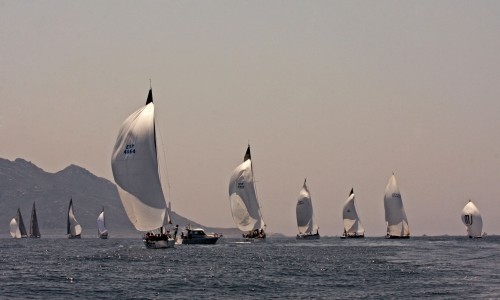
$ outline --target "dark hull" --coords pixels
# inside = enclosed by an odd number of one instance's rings
[[[203,238],[191,238],[193,239],[186,238],[180,239],[180,244],[201,244],[210,245],[215,244],[218,240],[220,238],[216,237],[207,237]]]
[[[315,240],[320,239],[320,237],[319,233],[315,234],[312,234],[298,235],[297,234],[296,239],[303,240]]]
[[[342,239],[358,238],[364,238],[364,235],[343,235],[339,237]]]
[[[68,235],[68,239],[81,239],[81,235],[71,236],[73,235]]]
[[[386,235],[386,237],[384,238],[389,239],[408,239],[411,237],[409,236],[396,236]]]

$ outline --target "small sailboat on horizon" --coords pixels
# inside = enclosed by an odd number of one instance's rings
[[[296,213],[297,225],[299,233],[296,237],[298,239],[318,239],[320,238],[318,225],[314,222],[314,215],[311,197],[309,190],[306,183],[306,179],[305,178],[302,188],[299,193],[299,197],[297,201],[296,208]]]
[[[469,201],[462,210],[461,215],[461,219],[467,229],[467,233],[470,238],[480,238],[483,236],[482,227],[483,226],[482,217],[479,210],[473,202],[470,199]]]
[[[107,239],[108,237],[108,231],[106,228],[106,224],[104,211],[104,207],[103,206],[102,210],[97,219],[98,235],[99,238],[102,239]]]
[[[121,125],[112,154],[111,163],[113,175],[122,204],[129,219],[135,228],[141,232],[146,232],[142,240],[147,248],[170,248],[174,247],[177,231],[177,227],[173,236],[164,229],[164,221],[169,219],[166,200],[163,191],[159,171],[158,154],[155,121],[155,107],[153,101],[152,89],[150,88],[147,99],[146,104],[130,115]]]
[[[28,237],[20,211],[19,207],[16,214],[16,216],[11,220],[10,225],[10,233],[13,238],[26,238]]]
[[[72,198],[71,197],[68,209],[67,224],[67,231],[68,239],[79,239],[81,238],[82,228],[81,226],[76,219],[74,214]]]
[[[394,173],[393,173],[389,180],[385,190],[384,202],[385,214],[385,218],[387,227],[387,231],[386,238],[391,239],[404,239],[410,237],[409,227],[407,217],[403,205],[402,198]]]
[[[266,226],[262,216],[261,209],[257,196],[251,158],[250,145],[248,145],[244,158],[243,163],[236,167],[233,172],[229,182],[229,197],[231,210],[233,219],[238,228],[245,233],[242,234],[243,238],[250,240],[261,240],[266,238],[265,228]]]
[[[33,202],[32,211],[30,220],[29,237],[32,238],[41,238],[40,230],[39,229],[36,211],[35,202]]]
[[[357,213],[354,201],[355,201],[355,196],[354,192],[352,188],[343,208],[343,217],[344,231],[341,238],[364,238],[365,231],[362,225],[359,217]]]

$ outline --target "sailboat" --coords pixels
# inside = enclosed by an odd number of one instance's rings
[[[482,228],[483,224],[481,215],[478,209],[473,202],[470,200],[465,206],[462,211],[461,216],[462,221],[466,227],[469,238],[482,238]]]
[[[390,178],[385,190],[384,204],[385,212],[385,218],[387,227],[387,231],[386,238],[396,239],[397,238],[409,238],[410,236],[408,222],[405,211],[403,206],[402,197],[398,187],[396,179],[394,173]]]
[[[355,201],[355,195],[352,188],[343,208],[343,215],[344,231],[341,238],[364,238],[364,229],[361,223],[358,215],[356,209],[354,201]]]
[[[299,193],[299,197],[297,201],[296,208],[296,216],[299,233],[296,238],[299,239],[318,239],[320,238],[318,225],[314,221],[314,216],[311,197],[305,179],[303,186]],[[313,232],[316,231],[316,233]]]
[[[72,198],[71,197],[68,210],[67,225],[67,234],[69,239],[80,239],[81,237],[82,228],[81,226],[76,219],[74,214]]]
[[[102,210],[97,219],[98,233],[98,237],[102,239],[107,239],[108,237],[108,230],[106,229],[106,225],[104,212],[104,208],[103,206]]]
[[[243,163],[236,167],[232,174],[229,184],[229,191],[230,205],[233,219],[238,228],[242,231],[247,233],[242,234],[244,239],[263,239],[267,236],[264,230],[265,226],[257,196],[252,166],[250,147],[249,144],[245,154]]]
[[[15,218],[12,219],[10,223],[10,232],[12,237],[15,238],[26,238],[28,237],[27,232],[25,228],[21,213],[20,214],[20,209],[18,208]]]
[[[161,183],[158,165],[158,156],[152,88],[148,94],[146,104],[130,115],[121,125],[112,154],[111,162],[113,174],[122,203],[129,219],[136,229],[146,233],[143,240],[147,248],[174,248],[176,231],[173,236],[164,230],[164,221],[169,219],[166,202]]]
[[[33,203],[31,217],[30,221],[29,236],[31,238],[41,238],[41,236],[38,224],[36,211],[35,204],[36,203]]]

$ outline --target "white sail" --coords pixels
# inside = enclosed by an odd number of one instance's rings
[[[118,187],[119,195],[128,217],[138,231],[148,231],[160,228],[163,224],[166,211],[166,203],[161,184],[158,168],[158,164],[155,131],[154,106],[152,99],[152,92],[150,89],[147,103],[128,117],[121,126],[113,151],[111,162],[114,179]]]
[[[364,229],[361,223],[355,207],[355,195],[352,189],[350,194],[345,203],[343,209],[343,214],[344,232],[348,234],[364,235]]]
[[[81,226],[76,219],[74,214],[72,202],[71,198],[68,213],[68,221],[67,234],[69,234],[73,237],[81,235],[82,231],[82,227]]]
[[[384,204],[385,212],[385,217],[387,228],[387,235],[394,237],[410,237],[408,222],[405,211],[403,206],[402,197],[397,184],[394,173],[390,178],[385,190]]]
[[[104,209],[99,215],[97,219],[98,231],[99,235],[107,234],[108,231],[107,230],[105,226],[105,224]]]
[[[248,157],[245,155],[246,160],[234,170],[229,183],[229,188],[230,204],[233,218],[235,223],[241,231],[250,231],[264,228],[265,224],[261,212],[255,189],[251,158],[250,159],[249,148],[247,149]]]
[[[10,233],[13,238],[21,238],[21,232],[20,232],[18,224],[15,218],[13,218],[10,223]]]
[[[469,201],[463,209],[461,215],[462,222],[466,225],[467,231],[469,237],[482,237],[482,228],[483,224],[481,215],[478,209],[470,199]]]
[[[297,201],[296,208],[296,213],[297,223],[298,229],[300,234],[309,234],[314,232],[318,230],[318,226],[314,221],[314,216],[312,202],[311,198],[310,193],[306,184],[306,180],[305,180],[302,188],[299,193],[299,197]]]

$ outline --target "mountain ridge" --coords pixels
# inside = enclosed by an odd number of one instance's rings
[[[82,237],[97,237],[97,232],[96,218],[104,206],[106,217],[106,223],[111,237],[115,236],[124,237],[136,237],[141,235],[132,225],[126,215],[114,183],[106,179],[95,175],[85,168],[72,164],[54,173],[47,172],[33,163],[22,158],[18,158],[12,161],[0,157],[0,236],[9,236],[8,224],[15,215],[18,207],[20,207],[26,227],[28,227],[33,203],[35,201],[39,225],[42,236],[66,236],[67,211],[70,199],[72,199],[76,218],[82,226],[83,230]],[[181,229],[188,225],[205,228],[208,232],[220,232],[227,236],[240,236],[240,231],[235,228],[227,228],[207,227],[180,215],[172,211],[172,220],[174,225],[178,224]]]

